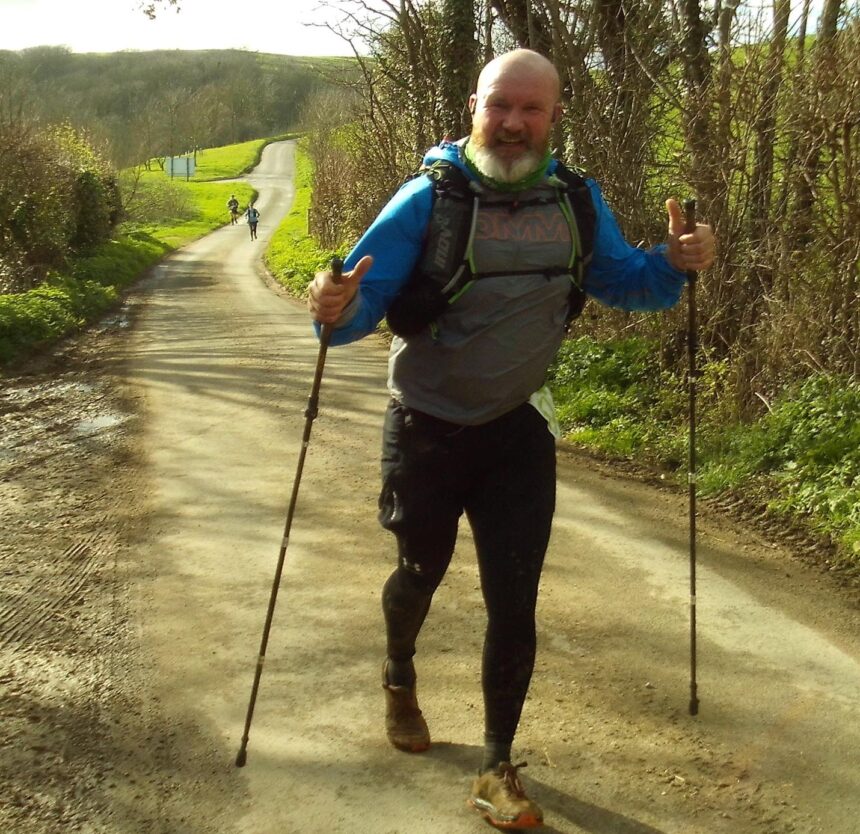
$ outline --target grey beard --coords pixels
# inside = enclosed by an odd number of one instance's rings
[[[530,149],[520,158],[508,163],[498,158],[493,150],[474,144],[471,149],[473,161],[480,172],[486,176],[495,180],[506,183],[513,183],[525,178],[536,170],[543,160],[543,156]]]

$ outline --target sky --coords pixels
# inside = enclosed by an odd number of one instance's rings
[[[75,52],[110,52],[124,50],[176,49],[238,49],[301,56],[354,55],[348,42],[326,28],[326,24],[337,25],[343,16],[325,5],[325,0],[180,0],[180,12],[170,7],[161,8],[155,20],[149,20],[140,9],[140,0],[0,0],[0,49],[18,50],[41,45],[65,45]],[[772,0],[742,0],[748,15],[754,16],[759,6],[770,10]],[[815,23],[823,0],[812,0],[813,13],[810,22]]]
[[[43,45],[66,45],[74,52],[111,52],[125,50],[177,49],[223,49],[232,48],[299,56],[352,55],[350,44],[324,27],[326,23],[338,23],[339,15],[321,6],[320,0],[180,0],[181,12],[169,7],[160,10],[155,20],[149,20],[143,13],[137,0],[0,0],[0,49],[17,50]]]

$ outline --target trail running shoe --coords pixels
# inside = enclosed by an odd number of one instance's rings
[[[543,824],[543,813],[539,806],[527,797],[517,772],[519,768],[526,767],[526,762],[515,766],[507,762],[502,762],[495,771],[489,771],[477,777],[473,784],[469,803],[476,809],[494,826],[504,829],[522,829],[538,827]]]
[[[415,686],[410,687],[390,685],[387,681],[387,661],[383,668],[383,686],[386,702],[386,733],[391,744],[398,749],[408,752],[416,753],[426,751],[430,746],[430,736],[427,724],[418,705]]]

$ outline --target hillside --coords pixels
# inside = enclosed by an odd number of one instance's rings
[[[106,143],[115,164],[121,167],[152,157],[181,153],[195,147],[212,147],[295,130],[305,103],[317,93],[341,87],[355,65],[350,58],[309,58],[230,50],[123,52],[74,54],[65,47],[38,47],[17,52],[0,51],[0,72],[8,81],[9,99],[29,117],[51,123],[68,121]]]

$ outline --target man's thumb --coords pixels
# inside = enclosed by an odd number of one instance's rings
[[[352,282],[358,283],[369,270],[373,263],[373,257],[369,255],[364,255],[357,263],[354,268],[350,271],[346,277]]]
[[[666,201],[666,207],[669,217],[669,235],[677,238],[684,234],[686,229],[686,222],[680,205],[676,199],[671,198]]]

